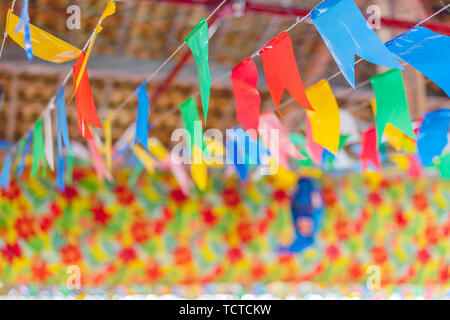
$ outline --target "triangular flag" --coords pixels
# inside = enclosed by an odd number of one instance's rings
[[[450,98],[450,62],[448,58],[448,52],[450,52],[450,37],[433,32],[426,28],[422,27],[415,27],[386,43],[387,48],[401,60],[412,66],[438,85]]]
[[[112,139],[111,124],[112,120],[115,116],[115,113],[110,113],[104,123],[105,146],[105,152],[106,166],[110,172],[112,169]]]
[[[200,191],[204,191],[206,189],[207,185],[207,181],[208,177],[207,172],[207,167],[205,161],[201,158],[200,158],[201,160],[196,162],[196,158],[195,154],[197,154],[201,157],[203,152],[197,145],[194,145],[193,148],[194,159],[192,163],[191,164],[190,170],[192,178],[194,182]]]
[[[70,150],[70,142],[67,124],[67,120],[66,107],[64,95],[65,91],[65,87],[63,84],[58,90],[56,94],[56,104],[57,126],[57,137],[58,153],[60,157],[62,154],[63,142],[67,149]]]
[[[147,81],[145,80],[136,90],[135,92],[137,96],[138,100],[138,105],[136,121],[136,132],[134,142],[135,145],[139,141],[145,149],[149,150],[148,144],[149,118],[149,107],[150,109],[149,98],[146,89]]]
[[[23,149],[19,147],[19,151],[17,155],[20,160],[17,167],[17,176],[20,178],[22,175],[25,167],[26,159],[27,155],[28,155],[33,136],[33,130],[30,130],[27,135],[26,141],[25,144],[20,144],[23,145]],[[23,141],[22,139],[21,142]]]
[[[311,124],[314,141],[335,155],[336,155],[339,147],[340,131],[340,121],[338,105],[330,86],[327,80],[321,80],[306,90],[307,97],[315,111],[306,111]]]
[[[253,129],[254,131],[250,130],[249,132],[253,139],[255,139],[258,127],[261,99],[260,95],[257,89],[258,71],[252,58],[249,57],[232,69],[231,80],[236,106],[236,115],[238,120],[246,130]]]
[[[450,179],[450,153],[445,153],[447,154],[444,154],[439,158],[437,162],[437,166],[440,172],[441,177],[444,179]]]
[[[34,24],[29,24],[30,28],[31,43],[32,49],[32,54],[44,60],[56,63],[62,63],[76,59],[80,55],[81,50],[33,25]],[[19,17],[15,15],[8,10],[6,26],[6,31],[9,37],[17,43],[17,44],[23,48],[25,47],[24,40],[25,35],[22,29],[17,33],[13,31],[20,21]]]
[[[33,50],[31,38],[30,22],[29,13],[28,0],[23,0],[21,12],[19,21],[18,22],[14,31],[14,33],[19,33],[22,29],[23,35],[23,48],[24,48],[29,61],[31,62],[33,59]]]
[[[2,171],[0,175],[0,188],[6,190],[8,190],[10,185],[11,172],[12,158],[12,154],[10,151],[7,155],[5,160],[3,164]]]
[[[298,69],[291,39],[287,32],[282,32],[269,42],[260,52],[268,87],[273,101],[276,107],[278,114],[283,117],[279,109],[279,108],[285,88],[298,104],[306,109],[313,110],[313,108],[307,98],[302,80]]]
[[[353,0],[324,0],[310,12],[312,21],[331,53],[347,81],[355,88],[355,74],[354,67],[356,55],[372,63],[391,68],[403,69],[401,65],[395,58],[393,54],[385,47],[383,43],[368,23]]]
[[[189,194],[189,191],[192,186],[192,182],[190,178],[185,170],[185,168],[182,164],[175,161],[174,160],[177,155],[173,150],[172,153],[168,158],[168,161],[169,167],[172,173],[180,188],[186,196],[187,195]]]
[[[92,139],[92,135],[87,125],[88,123],[98,128],[102,128],[102,126],[98,116],[91,90],[88,77],[87,69],[81,78],[81,81],[78,89],[75,94],[77,113],[78,128],[82,136],[87,139]],[[77,60],[73,67],[73,74],[74,82],[78,76],[80,68],[83,62],[86,57],[86,55],[83,51],[80,56]]]
[[[411,118],[408,110],[408,106],[401,71],[396,69],[393,69],[370,78],[370,82],[374,90],[376,102],[376,109],[375,116],[378,146],[381,144],[381,140],[387,124],[390,123],[406,135],[414,139],[416,134],[413,131]]]
[[[359,157],[364,171],[368,168],[368,164],[371,163],[374,165],[377,170],[381,170],[381,163],[379,151],[377,149],[377,144],[376,129],[373,127],[363,132],[362,143],[362,149]]]
[[[33,161],[32,166],[31,177],[33,178],[37,175],[40,165],[45,166],[46,159],[44,142],[43,123],[42,119],[39,119],[36,123],[34,128],[33,135]]]
[[[96,144],[95,139],[89,139],[91,140],[87,140],[87,143],[92,156],[92,158],[94,165],[95,170],[99,181],[102,181],[104,177],[105,178],[110,181],[114,180],[113,179],[112,176],[110,172],[106,167],[102,157],[101,156]]]
[[[155,170],[156,161],[154,160],[148,152],[139,145],[135,145],[135,155],[150,174],[153,174]]]
[[[209,38],[207,21],[203,18],[202,18],[192,31],[188,35],[185,40],[193,55],[197,66],[200,92],[203,109],[204,119],[205,123],[206,123],[210,97],[211,81],[208,58],[209,54],[208,49]]]
[[[44,136],[45,154],[47,162],[52,172],[53,170],[54,172],[54,149],[53,140],[52,121],[50,112],[55,108],[53,101],[52,103],[51,101],[52,107],[48,108],[43,114],[44,128]]]
[[[302,159],[302,157],[294,145],[289,139],[288,131],[281,123],[277,117],[273,112],[263,112],[260,116],[258,132],[262,141],[268,150],[270,150],[271,156],[275,158],[284,168],[289,169],[288,161],[290,157],[297,159]]]
[[[58,157],[58,162],[56,170],[56,186],[59,191],[62,192],[65,190],[65,160],[64,156],[60,155]]]
[[[314,141],[313,135],[313,131],[311,123],[308,117],[305,118],[306,126],[306,151],[313,162],[316,166],[320,165],[322,161],[324,151],[323,147]]]

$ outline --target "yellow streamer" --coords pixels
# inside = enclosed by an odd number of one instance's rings
[[[135,148],[135,153],[137,157],[146,169],[150,174],[153,174],[155,170],[155,161],[146,150],[137,144]]]
[[[77,58],[81,54],[81,50],[43,30],[31,24],[30,25],[30,29],[33,51],[33,55],[50,62],[57,63],[61,63],[73,60]],[[20,18],[9,10],[8,9],[6,25],[6,31],[9,37],[24,49],[24,40],[23,27],[19,32],[15,33],[14,31],[20,19]]]
[[[201,191],[205,191],[207,184],[207,168],[205,163],[203,159],[201,157],[199,162],[195,161],[191,164],[191,175],[194,182]],[[195,155],[200,154],[200,158],[202,154],[202,151],[198,146],[194,145],[192,149],[193,154]],[[198,158],[194,157],[194,161]]]
[[[165,160],[167,157],[168,152],[166,148],[164,146],[157,138],[153,137],[150,137],[148,143],[150,152],[157,158],[161,160]]]

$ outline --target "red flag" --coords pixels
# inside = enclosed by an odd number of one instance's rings
[[[362,148],[360,156],[360,160],[362,165],[363,170],[367,169],[369,162],[370,162],[377,168],[375,169],[381,170],[381,162],[379,153],[377,149],[377,141],[376,128],[372,127],[363,133],[362,142]]]
[[[270,41],[260,52],[261,57],[268,86],[271,96],[279,114],[283,117],[278,109],[285,89],[289,92],[296,102],[303,107],[310,110],[314,110],[307,98],[302,80],[298,70],[291,39],[287,32],[282,32]]]
[[[258,73],[257,68],[251,57],[249,57],[236,66],[232,71],[231,78],[232,88],[233,88],[236,106],[236,113],[238,121],[239,121],[245,130],[254,129],[254,132],[249,132],[252,138],[256,138],[256,132],[258,129],[259,118],[261,99],[260,95],[257,89]]]
[[[98,116],[91,90],[88,77],[87,68],[82,76],[78,88],[75,93],[75,97],[79,130],[83,137],[87,139],[91,139],[92,137],[88,128],[87,123],[97,127],[102,128],[102,126]],[[77,60],[73,67],[73,71],[74,87],[79,73],[84,60],[86,56],[85,52],[82,52],[80,56]]]

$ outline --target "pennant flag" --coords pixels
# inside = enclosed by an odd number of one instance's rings
[[[33,59],[33,49],[31,39],[30,20],[29,15],[28,0],[23,0],[21,12],[19,21],[18,22],[14,31],[14,33],[19,33],[22,29],[23,35],[23,48],[24,48],[29,61],[31,62]]]
[[[210,97],[211,81],[208,58],[208,47],[209,39],[207,22],[203,17],[186,38],[185,40],[193,55],[196,63],[199,81],[199,86],[205,123],[206,123]]]
[[[440,87],[450,97],[450,62],[446,53],[450,52],[450,37],[433,32],[426,28],[422,27],[414,27],[386,43],[387,48],[401,60],[407,63],[415,68]]]
[[[314,141],[335,155],[336,155],[339,147],[340,129],[340,121],[338,105],[330,86],[327,80],[321,80],[306,90],[307,97],[315,111],[306,110],[311,125]]]
[[[157,138],[153,137],[152,136],[149,140],[149,151],[158,159],[163,161],[167,159],[168,153],[167,149],[164,146]]]
[[[307,116],[305,120],[306,122],[306,150],[309,156],[315,165],[318,166],[320,165],[322,160],[324,151],[322,146],[318,144],[314,141],[313,135],[313,131],[311,123],[308,117]]]
[[[90,40],[85,59],[83,61],[79,70],[79,74],[73,78],[76,78],[76,82],[74,84],[74,94],[76,93],[83,79],[84,73],[86,69],[86,65],[91,53],[94,44],[97,36],[102,30],[101,24],[105,18],[114,14],[116,9],[115,5],[115,1],[109,0],[108,1],[100,19],[98,23],[91,39]]]
[[[344,76],[354,89],[355,85],[355,74],[354,67],[356,55],[372,63],[391,68],[403,69],[401,65],[395,58],[393,54],[386,48],[373,29],[369,25],[353,0],[324,0],[310,12],[312,21],[334,58]]]
[[[55,107],[53,101],[51,102],[52,106],[45,111],[43,115],[44,127],[44,140],[45,154],[47,162],[52,172],[53,170],[54,172],[54,152],[53,139],[52,122],[50,113]]]
[[[44,60],[55,63],[62,63],[76,59],[80,55],[81,50],[35,26],[28,23],[31,41],[31,43],[26,43],[26,33],[22,30],[15,31],[16,26],[19,26],[20,21],[19,17],[12,13],[11,10],[8,10],[6,25],[6,32],[10,38],[23,48],[29,45],[32,50],[31,57],[36,56]]]
[[[231,80],[236,106],[236,115],[238,120],[246,130],[252,129],[255,131],[248,131],[254,140],[255,139],[258,127],[261,99],[260,95],[257,89],[258,71],[253,59],[250,57],[243,61],[232,70]]]
[[[139,141],[145,149],[149,150],[148,143],[148,135],[149,127],[148,123],[149,117],[149,107],[150,109],[149,98],[146,89],[147,82],[146,80],[136,89],[136,93],[138,100],[138,106],[136,122],[136,132],[134,142],[135,145]]]
[[[139,145],[135,145],[135,155],[150,174],[153,174],[155,170],[155,161],[148,152]]]
[[[282,32],[269,42],[260,52],[267,83],[272,99],[280,116],[283,117],[279,109],[279,107],[285,88],[298,104],[306,109],[313,110],[313,108],[310,104],[306,95],[301,77],[299,73],[293,49],[291,38],[287,32]]]
[[[88,146],[91,153],[94,164],[94,167],[99,181],[102,181],[104,177],[105,178],[110,181],[114,180],[113,179],[112,176],[110,172],[106,167],[102,157],[101,156],[94,139],[91,139],[87,141]]]
[[[433,158],[441,155],[448,142],[447,134],[450,128],[450,109],[442,109],[427,113],[424,117],[417,136],[417,146],[420,159],[423,166],[433,166]]]
[[[6,190],[8,190],[10,185],[11,172],[12,158],[12,154],[10,151],[7,155],[5,160],[3,164],[2,171],[0,175],[0,188]]]
[[[33,136],[33,130],[30,130],[27,135],[26,141],[23,145],[22,141],[24,140],[21,140],[21,144],[19,145],[18,154],[17,152],[18,158],[20,158],[21,159],[18,165],[17,170],[17,176],[20,178],[22,176],[25,166],[26,158],[29,152],[29,150]]]
[[[246,138],[245,131],[238,127],[231,130],[227,130],[226,143],[225,142],[226,150],[226,164],[233,164],[239,177],[241,181],[246,182],[248,181],[249,169],[246,163],[245,151],[246,149]]]
[[[388,123],[390,123],[406,135],[414,139],[415,135],[412,125],[411,118],[409,114],[407,101],[401,71],[396,69],[393,69],[370,78],[370,82],[374,90],[376,102],[376,109],[375,116],[378,146],[381,144],[382,137]]]
[[[33,137],[33,161],[32,166],[31,177],[33,178],[37,175],[40,165],[44,166],[46,161],[45,150],[44,142],[43,123],[42,119],[39,119],[36,123],[34,128]]]
[[[445,153],[447,154],[444,154],[438,159],[437,164],[440,174],[443,179],[450,179],[450,153]]]
[[[66,106],[64,98],[65,87],[63,84],[58,90],[56,94],[56,104],[57,126],[57,138],[58,152],[59,156],[62,156],[63,141],[67,149],[70,151],[70,142],[67,124]]]
[[[58,158],[58,163],[56,173],[56,186],[58,190],[58,191],[63,192],[65,189],[65,160],[64,156],[59,155]]]
[[[176,163],[176,162],[172,160],[175,159],[176,155],[172,150],[172,155],[168,157],[168,161],[169,167],[172,173],[180,188],[186,196],[187,194],[188,196],[190,190],[192,186],[192,182],[186,171],[185,172],[185,167],[181,164]]]
[[[93,137],[87,125],[88,123],[98,128],[102,128],[102,126],[98,116],[91,90],[88,77],[87,69],[81,78],[81,81],[78,89],[75,94],[76,105],[77,111],[77,116],[78,128],[81,135],[86,139],[92,139]],[[73,72],[74,86],[75,88],[75,80],[78,76],[80,71],[81,66],[86,58],[86,55],[83,51],[80,56],[77,60],[73,67]]]
[[[65,175],[65,179],[66,183],[71,184],[72,184],[73,176],[74,158],[74,151],[72,150],[70,150],[67,155],[67,159],[65,159],[65,161],[67,164],[65,168],[66,172]]]
[[[352,144],[360,142],[361,137],[359,132],[358,125],[355,119],[352,114],[348,111],[344,109],[339,110],[340,116],[340,125],[341,135],[346,136],[348,136],[348,139],[346,140],[347,144]]]
[[[420,164],[416,156],[416,155],[411,154],[409,155],[408,156],[409,163],[408,168],[408,173],[411,178],[420,178],[422,175],[422,169]]]
[[[112,169],[112,139],[111,124],[112,120],[115,116],[115,113],[110,113],[104,123],[105,146],[105,150],[106,166],[110,172]]]
[[[289,169],[288,161],[290,157],[297,159],[302,159],[302,157],[294,145],[289,139],[288,131],[280,122],[276,115],[272,112],[265,112],[260,115],[258,132],[262,141],[271,154],[284,168]]]
[[[180,105],[180,108],[185,127],[189,135],[188,142],[187,140],[188,147],[191,152],[191,175],[194,182],[201,191],[205,191],[207,184],[207,168],[203,156],[203,152],[206,152],[203,138],[203,134],[195,100],[191,97]],[[200,128],[197,124],[200,124]]]
[[[377,143],[376,130],[374,127],[367,130],[363,133],[362,142],[362,149],[359,157],[364,171],[368,168],[368,164],[371,163],[374,165],[377,170],[381,170],[381,164],[380,155],[377,149]]]

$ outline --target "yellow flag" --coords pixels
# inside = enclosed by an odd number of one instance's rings
[[[194,161],[191,165],[191,175],[194,182],[201,191],[205,191],[207,184],[207,168],[205,163],[203,159],[198,163]],[[193,153],[195,154],[202,153],[201,149],[198,146],[194,145],[192,149]],[[194,160],[196,159],[194,156]]]
[[[135,154],[140,161],[146,169],[150,174],[153,174],[155,170],[155,161],[146,150],[137,144],[135,148]]]
[[[153,137],[150,137],[148,143],[150,152],[157,158],[161,160],[165,160],[167,157],[168,152],[166,148],[164,146],[157,138]]]
[[[33,49],[33,55],[50,62],[57,63],[62,63],[76,59],[81,54],[81,50],[37,27],[31,24],[30,25],[31,40]],[[23,27],[19,32],[15,33],[15,29],[20,20],[18,16],[12,13],[8,9],[6,25],[6,31],[9,37],[24,49],[24,42]]]
[[[104,123],[105,144],[104,150],[106,159],[106,164],[107,168],[111,171],[112,167],[112,141],[111,124],[112,120],[114,117],[114,113],[111,113],[107,118]]]
[[[95,31],[87,49],[86,56],[81,67],[77,78],[76,85],[74,91],[74,95],[78,87],[81,80],[86,67],[86,65],[93,47],[93,45],[95,41],[97,36],[102,30],[101,24],[105,18],[111,15],[115,14],[115,2],[111,0],[109,0],[96,27]]]
[[[338,105],[327,80],[323,79],[307,89],[306,92],[308,98],[315,111],[306,110],[307,114],[310,121],[313,135],[313,140],[315,142],[334,154],[338,152],[340,136],[340,121]]]

